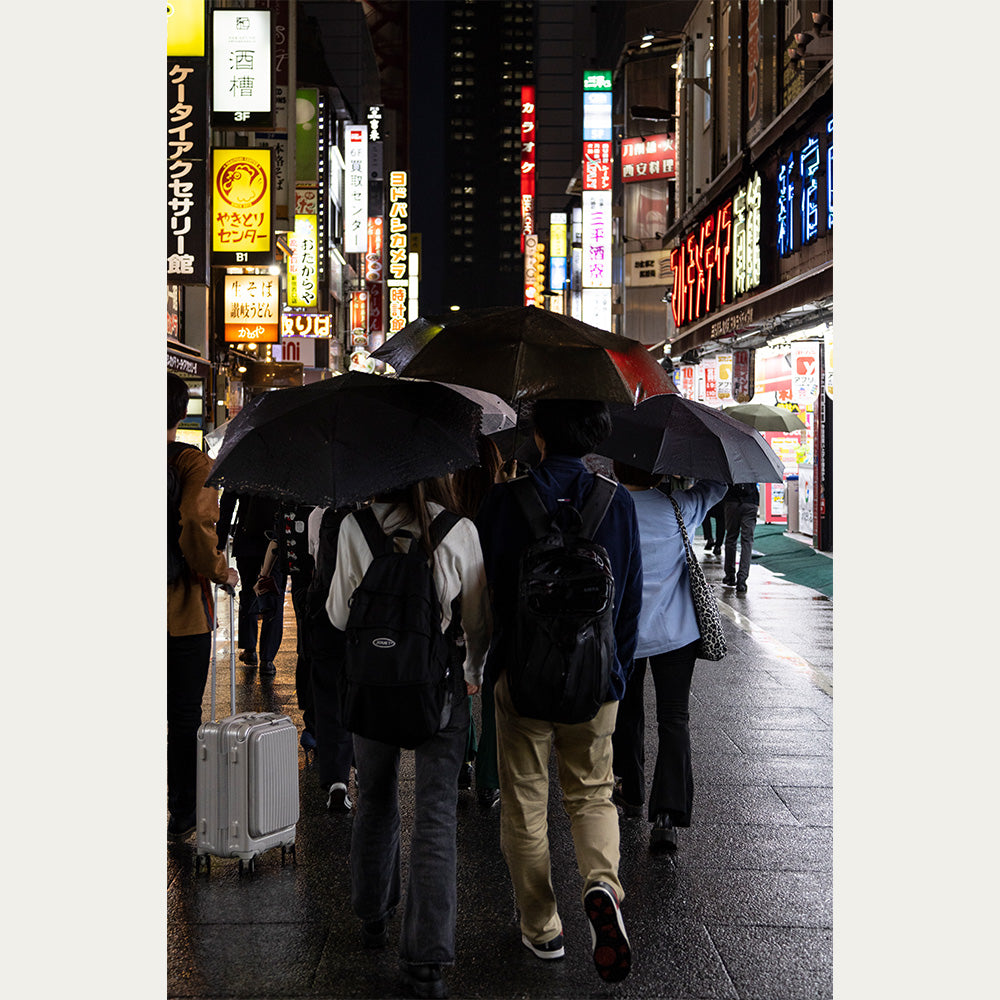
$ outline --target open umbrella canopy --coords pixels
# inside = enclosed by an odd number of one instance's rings
[[[634,407],[611,405],[612,435],[595,450],[599,453],[646,471],[728,483],[747,482],[783,482],[784,474],[782,462],[756,430],[706,405],[679,395],[662,395],[647,399]]]
[[[482,413],[480,432],[485,435],[493,435],[514,428],[517,422],[517,413],[513,408],[498,396],[492,393],[462,385],[443,383],[438,383],[456,391],[480,406]]]
[[[444,385],[353,372],[306,386],[269,391],[232,419],[207,485],[306,504],[337,507],[426,478],[478,465],[477,439],[483,410],[476,403]]]
[[[391,337],[371,356],[390,365],[401,375],[469,386],[492,392],[512,404],[542,398],[592,399],[630,403],[658,394],[677,392],[673,380],[639,342],[604,331],[564,315],[530,306],[475,310],[474,314],[454,319],[418,319]]]
[[[795,415],[786,409],[762,403],[748,403],[724,408],[724,413],[760,431],[786,431],[793,432],[806,429],[806,425]]]

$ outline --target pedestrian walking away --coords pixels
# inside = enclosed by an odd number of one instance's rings
[[[642,584],[642,566],[634,504],[625,487],[614,487],[607,510],[591,538],[607,553],[613,579],[613,646],[607,690],[594,716],[584,722],[562,723],[527,717],[515,707],[508,676],[517,659],[519,556],[533,541],[534,532],[518,501],[520,478],[492,487],[477,518],[493,601],[495,634],[486,669],[494,682],[501,804],[501,847],[510,873],[520,917],[521,943],[544,961],[565,956],[563,929],[552,884],[548,829],[548,762],[553,746],[557,752],[563,804],[570,819],[576,859],[582,879],[581,900],[591,928],[592,957],[599,976],[608,983],[622,980],[630,971],[632,954],[621,911],[624,892],[619,876],[619,831],[617,810],[611,799],[613,781],[611,736],[635,647]],[[541,463],[527,475],[549,517],[564,501],[580,512],[598,482],[582,461],[612,431],[607,405],[596,401],[543,399],[534,402],[533,419]]]
[[[702,528],[705,539],[705,549],[706,557],[710,551],[716,558],[720,558],[725,539],[725,506],[724,501],[720,501],[708,511],[702,524]]]
[[[744,595],[747,591],[747,582],[753,551],[753,541],[759,505],[759,490],[756,483],[737,483],[730,487],[724,498],[726,529],[723,585],[736,588],[737,595]],[[737,569],[736,554],[737,536],[740,543],[739,563]]]
[[[672,491],[669,498],[657,488],[663,477],[614,461],[614,473],[630,492],[635,503],[643,565],[642,601],[634,663],[619,710],[613,741],[616,782],[613,798],[625,817],[641,817],[645,797],[645,726],[644,687],[647,665],[654,681],[658,738],[657,753],[646,813],[651,826],[650,848],[673,850],[677,845],[676,828],[690,826],[694,791],[689,728],[689,695],[700,635],[693,602],[685,547],[671,500],[676,502],[684,521],[692,530],[727,491],[726,484],[702,480],[687,490]]]
[[[185,839],[195,831],[196,799],[197,733],[202,720],[201,709],[211,657],[211,635],[215,625],[215,612],[212,583],[235,587],[239,580],[237,571],[228,567],[224,553],[217,546],[216,523],[219,517],[218,490],[204,487],[213,462],[198,448],[175,441],[177,430],[187,411],[189,398],[187,384],[178,375],[167,373],[168,509],[167,664],[167,738],[168,838]]]
[[[457,785],[468,736],[469,714],[467,695],[478,693],[491,633],[491,617],[479,539],[473,522],[460,517],[435,548],[430,544],[430,525],[445,508],[426,499],[424,482],[377,496],[369,509],[384,533],[409,532],[411,545],[419,545],[431,565],[441,611],[441,630],[446,636],[454,616],[459,613],[465,653],[461,671],[453,672],[451,708],[438,732],[415,748],[414,814],[409,861],[410,872],[399,937],[399,954],[403,981],[416,997],[443,997],[449,995],[440,969],[455,962],[455,929],[457,910]],[[401,900],[400,873],[399,746],[354,734],[358,797],[350,848],[351,902],[354,913],[361,919],[361,941],[370,948],[387,944],[388,924]],[[347,629],[353,596],[373,561],[372,551],[356,514],[341,520],[335,567],[326,604],[331,623],[340,630]],[[396,549],[404,551],[403,539],[396,539]]]

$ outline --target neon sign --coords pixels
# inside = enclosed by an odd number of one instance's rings
[[[534,232],[535,160],[535,91],[533,86],[526,85],[521,87],[521,131],[522,145],[520,169],[521,173],[520,189],[521,193],[522,226],[521,247],[524,252],[524,236]]]
[[[761,226],[761,179],[758,172],[745,185],[740,187],[733,199],[734,256],[733,265],[733,297],[759,286],[761,278],[760,236]]]
[[[833,228],[833,192],[832,188],[833,158],[833,118],[830,114],[825,125],[825,152],[819,135],[808,135],[799,147],[791,151],[779,166],[776,211],[777,233],[777,249],[780,257],[786,257],[796,250],[811,243]]]
[[[674,278],[671,300],[671,308],[676,328],[694,321],[729,301],[731,275],[729,271],[732,246],[732,214],[733,200],[729,199],[682,240],[680,245],[671,252],[670,263]]]

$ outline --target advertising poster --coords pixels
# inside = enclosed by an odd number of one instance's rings
[[[755,351],[751,349],[739,349],[732,352],[732,392],[733,400],[739,404],[749,402],[753,399],[755,392]]]
[[[800,407],[808,406],[816,400],[819,392],[819,369],[818,342],[803,341],[792,345],[792,401]]]
[[[721,354],[716,356],[717,370],[716,393],[717,398],[722,405],[732,405],[734,401],[733,396],[733,354]]]
[[[226,343],[278,343],[280,336],[279,283],[278,276],[260,274],[226,274],[224,289],[224,339]]]

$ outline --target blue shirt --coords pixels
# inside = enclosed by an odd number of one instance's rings
[[[656,488],[632,493],[639,528],[643,567],[642,598],[635,657],[642,658],[677,649],[700,638],[690,587],[685,548],[673,505],[668,497]],[[699,481],[691,489],[675,491],[671,496],[677,501],[690,540],[710,509],[726,494],[727,486],[722,483]]]
[[[487,579],[492,591],[494,624],[493,644],[486,663],[486,676],[494,682],[504,666],[513,640],[513,617],[516,606],[520,553],[532,540],[530,528],[508,483],[493,485],[487,494],[476,520],[480,534]],[[613,616],[617,660],[613,666],[608,700],[621,700],[634,655],[642,591],[642,559],[634,504],[628,491],[619,484],[603,520],[593,537],[608,553],[615,584]],[[589,493],[595,477],[578,458],[556,455],[548,457],[530,472],[543,503],[550,512],[555,510],[557,499],[568,499],[578,510]]]

